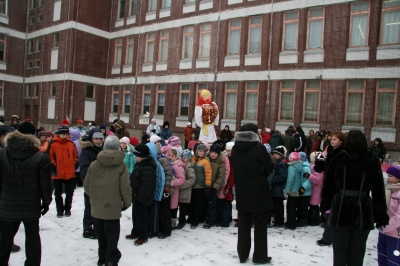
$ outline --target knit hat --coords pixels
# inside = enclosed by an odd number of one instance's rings
[[[137,138],[135,137],[131,137],[130,140],[130,144],[135,147],[136,146],[137,146],[139,142]]]
[[[95,133],[101,133],[99,134],[103,135],[100,130],[101,129],[95,128],[92,129],[91,128],[88,134],[87,140],[91,142],[94,137],[93,137]],[[104,136],[103,137],[104,139]]]
[[[68,126],[64,125],[60,125],[57,130],[57,134],[69,134],[69,130]]]
[[[271,133],[271,129],[270,128],[266,128],[266,132],[269,133]]]
[[[224,151],[226,147],[226,143],[220,139],[216,140],[213,144],[217,144],[221,147],[221,151]]]
[[[394,165],[396,166],[392,166],[387,169],[386,173],[391,175],[397,178],[398,179],[400,179],[400,165]]]
[[[289,159],[290,163],[292,161],[296,161],[300,160],[300,156],[297,152],[293,152],[289,155]]]
[[[120,139],[120,143],[124,143],[128,146],[130,143],[130,142],[129,138],[125,137],[123,137]]]
[[[304,152],[300,152],[298,153],[300,157],[300,160],[303,162],[307,161],[307,156]]]
[[[77,122],[77,124],[83,124],[84,121],[82,119],[78,119]]]
[[[188,122],[187,124],[188,126],[191,125],[191,122]]]
[[[102,125],[100,125],[99,129],[106,129],[106,127],[103,123]]]
[[[104,135],[100,132],[94,132],[92,138],[92,139],[99,138],[104,139]]]
[[[171,150],[175,150],[177,153],[177,159],[180,158],[183,152],[181,147],[180,146],[178,147],[175,146],[170,149]]]
[[[141,140],[142,138],[142,143],[146,143],[150,141],[147,140],[151,137],[147,134],[142,135],[142,136]]]
[[[220,145],[214,143],[210,148],[210,152],[214,152],[218,154],[219,156],[221,152],[221,146],[218,146]]]
[[[5,126],[0,126],[0,136],[2,136],[8,134],[10,131],[9,127]]]
[[[161,139],[160,137],[156,135],[152,135],[150,138],[150,142],[153,143],[155,143],[162,140]]]
[[[229,142],[227,143],[226,144],[225,150],[226,149],[228,151],[232,150],[233,147],[235,143],[233,142]]]
[[[144,144],[138,144],[140,145],[136,146],[134,152],[133,152],[136,157],[145,158],[149,157],[150,151],[148,146]]]
[[[167,154],[168,152],[172,147],[172,145],[168,144],[169,145],[162,146],[160,150],[162,154]]]
[[[257,125],[256,125],[252,123],[247,123],[249,124],[245,124],[240,127],[239,131],[250,131],[256,133],[257,133],[258,128]]]
[[[165,141],[166,144],[171,144],[173,146],[177,145],[181,145],[181,139],[180,141],[179,137],[175,136],[170,137],[168,140]]]
[[[152,120],[151,118],[151,122],[156,122],[156,119],[154,117]]]
[[[274,149],[272,153],[276,153],[284,157],[286,157],[287,150],[286,149],[284,146],[278,146]]]
[[[182,161],[183,160],[186,158],[190,161],[192,157],[192,152],[188,149],[184,149],[186,150],[183,150],[181,157]]]
[[[68,120],[63,120],[61,124],[64,125],[70,126],[68,125],[70,125]]]
[[[35,128],[32,123],[28,122],[24,122],[20,124],[18,128],[18,131],[23,134],[28,134],[35,135],[36,131],[35,132]]]
[[[107,136],[104,142],[103,150],[119,150],[120,146],[120,143],[118,137],[110,135],[111,136]]]

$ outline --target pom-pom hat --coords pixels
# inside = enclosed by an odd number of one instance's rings
[[[397,178],[398,179],[400,179],[400,165],[394,165],[396,166],[392,166],[387,169],[386,173],[391,175]]]

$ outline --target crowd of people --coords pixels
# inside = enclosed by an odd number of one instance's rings
[[[140,139],[132,136],[122,120],[115,120],[108,130],[105,125],[98,126],[91,122],[86,129],[83,119],[77,120],[77,125],[73,128],[67,120],[62,121],[55,132],[35,128],[30,121],[21,122],[18,116],[12,116],[9,126],[0,125],[0,247],[0,265],[7,265],[11,251],[20,250],[12,241],[23,221],[26,235],[26,265],[40,265],[41,253],[39,230],[39,217],[48,213],[53,191],[56,205],[55,215],[59,218],[83,215],[82,238],[98,240],[98,265],[118,265],[121,255],[118,246],[121,212],[131,207],[132,231],[124,237],[140,247],[152,238],[165,239],[171,236],[173,230],[179,230],[187,226],[194,230],[201,224],[203,229],[210,229],[216,226],[229,227],[232,223],[239,228],[237,250],[241,264],[248,260],[251,244],[251,228],[254,227],[254,245],[253,263],[265,264],[273,259],[268,255],[267,228],[280,227],[290,230],[307,226],[322,226],[325,233],[315,242],[321,246],[333,245],[334,265],[362,265],[369,232],[376,227],[379,231],[378,256],[379,265],[398,265],[400,253],[398,247],[400,236],[400,166],[392,166],[387,171],[389,178],[386,193],[381,168],[386,152],[381,139],[376,139],[370,151],[364,134],[356,129],[349,132],[310,131],[306,137],[301,127],[289,127],[284,134],[266,127],[260,129],[254,124],[243,125],[234,135],[227,126],[219,132],[219,139],[211,143],[198,141],[200,130],[189,122],[183,131],[184,143],[172,131],[167,121],[160,127],[154,118]],[[84,187],[84,214],[73,213],[73,197],[76,187]],[[232,203],[235,199],[239,217],[232,217]]]

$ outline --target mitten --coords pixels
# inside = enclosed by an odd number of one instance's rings
[[[47,203],[42,203],[41,208],[41,215],[44,216],[49,210],[49,204]]]
[[[298,192],[300,196],[304,194],[305,192],[305,188],[304,187],[300,187],[300,188]]]
[[[310,177],[310,173],[306,172],[303,174],[303,177],[308,179]]]
[[[211,191],[211,187],[206,187],[204,191],[204,195],[207,199],[210,195]]]

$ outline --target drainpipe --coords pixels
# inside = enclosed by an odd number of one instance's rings
[[[107,62],[106,67],[106,81],[104,95],[104,108],[103,118],[104,124],[106,124],[107,118],[106,114],[108,109],[107,108],[107,96],[108,84],[107,86],[109,68],[110,54],[110,50],[111,36],[109,37],[108,46]],[[114,0],[112,0],[111,5],[111,13],[109,29],[110,34],[111,34],[112,22],[113,9],[114,5]]]
[[[66,111],[65,106],[65,98],[66,100],[65,91],[65,86],[66,82],[65,78],[66,74],[67,60],[68,50],[68,46],[69,30],[67,30],[67,35],[65,43],[66,43],[66,49],[64,61],[64,79],[63,94],[63,98],[62,103],[63,101],[62,116],[61,120],[65,119],[64,115],[64,111]],[[69,6],[67,22],[71,21],[70,20],[71,0],[69,2]],[[68,95],[67,96],[68,98]]]
[[[138,44],[136,62],[135,79],[134,88],[134,92],[133,115],[133,122],[134,120],[135,122],[136,106],[136,100],[137,82],[138,64],[139,54],[138,54],[140,51],[140,46],[141,28],[141,20],[142,14],[143,0],[141,0],[139,18],[139,26],[138,24],[139,29],[138,36]],[[132,124],[133,129],[134,128],[135,128],[134,122]]]
[[[218,26],[217,28],[216,53],[215,67],[214,74],[214,86],[213,93],[214,97],[216,97],[217,85],[218,65],[219,59],[219,47],[220,31],[220,25],[221,21],[220,20],[221,4],[221,0],[219,0],[218,5],[219,3],[218,10]],[[222,116],[219,117],[222,119]],[[217,122],[220,124],[220,121]],[[218,128],[217,130],[219,130]]]
[[[26,25],[26,29],[25,46],[24,62],[23,73],[23,80],[21,92],[21,112],[19,115],[19,116],[22,120],[22,113],[24,109],[24,92],[26,76],[27,51],[28,48],[27,45],[28,40],[27,37],[29,25],[29,0],[27,0],[27,16],[26,21],[27,21]]]
[[[70,117],[70,122],[72,122],[73,114],[73,107],[74,89],[74,80],[72,80],[71,83],[71,101],[69,119]],[[75,73],[75,68],[76,50],[76,44],[77,28],[75,29],[74,44],[73,60],[72,67],[72,73]],[[78,0],[77,7],[76,23],[78,23],[79,13],[80,0]]]
[[[268,72],[267,76],[268,80],[266,96],[267,96],[266,101],[265,113],[264,124],[263,126],[268,126],[268,124],[269,118],[268,120],[269,112],[269,98],[271,87],[271,79],[270,75],[271,69],[271,61],[272,55],[271,57],[272,45],[272,40],[273,20],[273,16],[274,12],[273,8],[274,4],[274,0],[272,0],[271,5],[271,13],[270,26],[269,45],[268,65]]]

